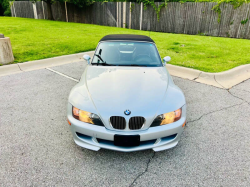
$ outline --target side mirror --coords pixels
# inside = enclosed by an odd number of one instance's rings
[[[89,65],[90,63],[90,59],[92,58],[88,55],[86,53],[83,57],[88,63]]]
[[[167,56],[163,58],[164,66],[167,64],[165,63],[167,63],[172,59],[168,56]]]

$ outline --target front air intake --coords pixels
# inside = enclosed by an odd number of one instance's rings
[[[113,128],[115,129],[124,130],[126,126],[126,122],[124,117],[117,116],[114,116],[110,117],[110,122]]]
[[[145,121],[145,118],[137,116],[135,117],[131,117],[129,121],[129,129],[132,130],[136,130],[141,129]]]

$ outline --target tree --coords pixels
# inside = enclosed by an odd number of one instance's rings
[[[2,6],[1,0],[0,1],[0,16],[3,16],[4,10]]]
[[[9,1],[11,0],[0,0],[0,16],[3,15],[7,16],[11,16],[10,6]]]
[[[94,2],[98,2],[99,1],[103,2],[106,0],[67,0],[67,2],[74,4],[79,7],[87,6],[93,4]]]

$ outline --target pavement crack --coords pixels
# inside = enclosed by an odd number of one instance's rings
[[[202,72],[200,72],[198,76],[192,80],[195,80],[199,78]]]
[[[218,112],[223,110],[226,109],[234,107],[240,105],[244,103],[246,103],[250,105],[250,103],[242,98],[239,97],[230,92],[230,89],[227,89],[224,87],[219,83],[217,81],[214,75],[214,80],[220,85],[232,96],[241,100],[242,101],[243,101],[242,103],[233,105],[228,107],[225,107],[221,109],[213,111],[210,112],[202,115],[198,118],[194,120],[190,121],[189,122],[188,120],[186,125],[188,125],[188,123],[191,123],[199,120],[203,117],[212,113]]]
[[[237,96],[230,92],[230,90],[227,90],[229,94],[236,98],[237,98],[250,105],[250,102],[247,101],[242,98]],[[247,92],[248,92],[248,91],[247,90]]]
[[[215,76],[214,75],[214,80],[226,90],[227,90],[230,95],[243,101],[244,102],[245,102],[250,105],[250,103],[242,98],[239,97],[235,95],[230,92],[230,88],[227,89],[216,80]],[[244,90],[242,90],[247,92],[249,91]],[[249,92],[249,93],[250,93],[250,92]]]
[[[229,89],[226,88],[217,81],[215,76],[214,74],[214,79],[216,83],[220,85],[221,87],[227,90]]]
[[[250,103],[242,98],[239,97],[235,95],[230,92],[230,88],[227,89],[216,80],[215,76],[214,75],[214,80],[221,86],[226,90],[227,90],[230,95],[243,101],[244,102],[245,102],[250,105]],[[249,91],[243,90],[244,91],[249,92],[250,93]]]
[[[18,68],[19,66],[20,71],[24,72],[21,68],[17,62]]]
[[[44,68],[52,72],[62,76],[71,80],[76,81],[74,82],[78,82],[80,81],[76,79],[65,74],[59,72],[50,68]]]
[[[250,93],[250,91],[244,90],[245,89],[241,89],[233,88],[236,90],[242,91]]]
[[[195,122],[199,120],[203,117],[210,114],[224,110],[230,108],[240,105],[241,105],[245,102],[241,102],[243,103],[233,105],[228,107],[225,107],[221,109],[209,112],[202,115],[198,118],[194,120],[190,121],[189,122],[188,120],[186,125],[188,125],[188,123],[190,123]]]
[[[137,180],[138,179],[145,174],[148,170],[149,165],[151,161],[155,156],[155,153],[154,150],[152,156],[148,159],[147,163],[146,168],[143,172],[138,175],[137,176],[129,186],[130,187],[134,185]]]

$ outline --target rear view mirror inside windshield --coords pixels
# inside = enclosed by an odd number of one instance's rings
[[[133,43],[120,43],[120,45],[128,45],[133,46],[135,44]]]

